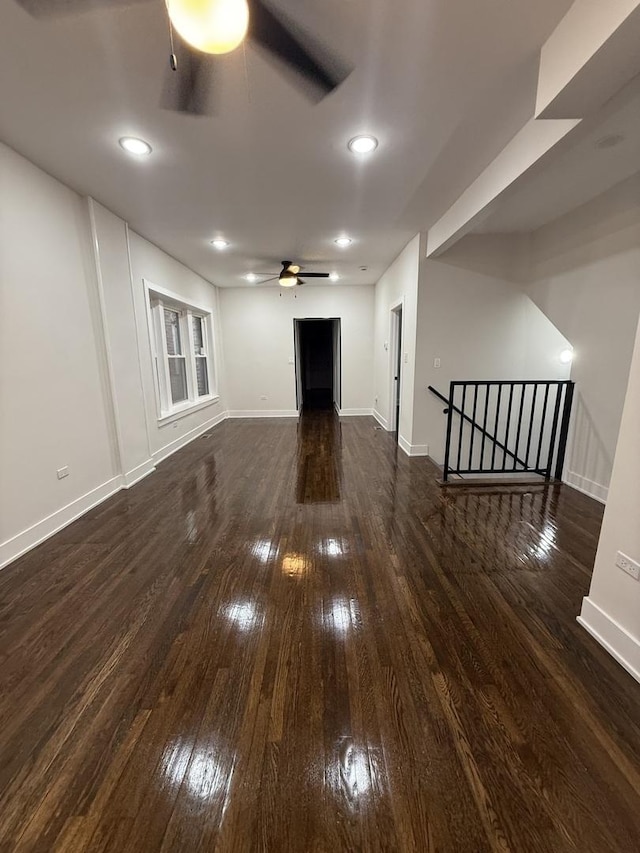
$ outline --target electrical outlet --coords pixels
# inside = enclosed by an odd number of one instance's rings
[[[616,566],[628,574],[636,580],[640,580],[640,564],[639,564],[621,552],[617,552]]]
[[[441,366],[441,359],[437,357],[434,359],[433,367],[436,369],[440,368]]]
[[[65,466],[57,470],[57,478],[60,480],[65,478],[70,475],[69,474],[69,470],[68,466]]]

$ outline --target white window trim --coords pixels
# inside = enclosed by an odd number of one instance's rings
[[[156,403],[157,425],[164,425],[201,409],[218,401],[214,334],[213,315],[210,309],[187,301],[181,295],[143,280],[145,291],[145,301],[152,360],[152,369]],[[177,310],[180,315],[180,331],[183,354],[185,360],[188,398],[176,404],[172,404],[164,330],[164,309]],[[209,395],[197,397],[197,386],[192,319],[193,315],[203,317],[203,334],[205,342]]]

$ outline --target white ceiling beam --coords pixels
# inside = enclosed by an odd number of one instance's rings
[[[474,229],[481,220],[490,214],[495,204],[546,155],[579,124],[581,120],[541,120],[531,119],[451,207],[429,230],[427,237],[427,257],[434,257],[444,252],[460,239]]]
[[[595,112],[635,76],[640,72],[640,0],[576,0],[541,50],[536,108],[536,118],[583,118]]]
[[[640,0],[576,0],[543,47],[541,52],[535,115],[438,221],[430,228],[427,238],[427,256],[434,257],[444,252],[486,218],[506,194],[514,190],[536,168],[542,168],[548,154],[587,116],[597,111],[640,72]]]

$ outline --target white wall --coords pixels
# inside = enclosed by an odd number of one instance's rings
[[[517,256],[509,241],[488,236],[470,236],[437,260],[421,257],[414,414],[414,442],[429,446],[429,455],[439,464],[443,464],[446,421],[442,403],[427,390],[430,384],[447,397],[451,380],[569,379],[570,369],[559,361],[560,354],[569,343],[513,281]],[[433,367],[435,358],[440,358],[440,368]]]
[[[413,417],[415,370],[419,263],[422,243],[420,235],[416,235],[375,285],[375,321],[373,360],[374,404],[376,417],[388,429],[392,422],[392,378],[395,368],[391,363],[392,355],[391,338],[392,318],[391,309],[401,301],[403,307],[401,397],[399,433],[399,442],[405,451],[411,454],[426,453],[426,448],[415,448],[413,440]]]
[[[233,288],[220,290],[225,369],[228,391],[228,409],[236,415],[296,416],[296,400],[294,356],[294,318],[341,318],[342,372],[342,412],[354,414],[372,413],[372,392],[373,313],[374,295],[372,286],[347,286],[333,285],[300,287],[293,290],[270,287]]]
[[[154,460],[158,461],[185,444],[207,425],[221,420],[224,416],[226,403],[218,289],[157,247],[135,233],[131,231],[129,237],[132,279],[140,363],[151,453]],[[213,318],[216,373],[216,383],[219,399],[198,410],[163,425],[159,424],[154,382],[144,285],[145,280],[149,283],[170,291],[185,301],[211,312]]]
[[[127,224],[90,198],[89,208],[96,261],[98,288],[100,294],[112,398],[115,414],[115,426],[120,465],[128,485],[153,468],[143,394],[142,378],[138,354],[138,333],[134,308],[129,259],[129,237]]]
[[[155,463],[224,417],[224,378],[216,288],[128,229],[124,222],[94,201],[84,199],[8,148],[0,144],[0,472],[0,567],[112,494],[152,471]],[[165,426],[158,425],[143,278],[213,312],[219,399]],[[68,465],[69,476],[58,481],[55,471]]]
[[[584,599],[580,621],[640,682],[640,583],[615,566],[617,552],[620,551],[635,561],[640,562],[640,415],[640,325],[636,339],[609,493],[589,596]]]
[[[573,435],[569,449],[567,479],[573,485],[602,500],[606,499],[612,468],[638,318],[640,313],[640,176],[636,176],[589,203],[534,233],[532,237],[530,266],[526,273],[526,292],[574,346],[576,353],[571,375],[576,382],[576,397],[573,419]]]
[[[118,474],[116,450],[94,262],[86,201],[2,144],[0,149],[0,566],[107,493]],[[55,470],[68,465],[69,477],[58,481]]]

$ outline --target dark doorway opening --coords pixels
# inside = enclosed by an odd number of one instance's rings
[[[397,331],[396,336],[396,344],[397,350],[396,354],[395,375],[395,438],[397,443],[399,439],[400,410],[401,400],[401,384],[402,362],[402,306],[396,312]]]
[[[397,443],[400,435],[399,429],[401,410],[402,370],[402,321],[403,307],[399,305],[391,310],[391,367],[393,380],[392,384],[391,405],[391,426]]]
[[[340,321],[336,319],[306,319],[295,321],[296,357],[298,408],[305,410],[331,409],[340,407],[339,381],[340,371]]]

